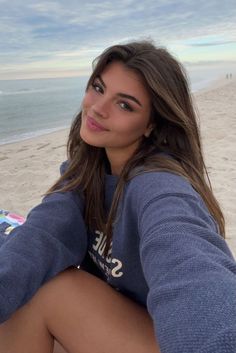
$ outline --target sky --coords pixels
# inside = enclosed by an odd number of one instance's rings
[[[189,66],[220,65],[236,66],[236,0],[184,0],[180,1],[172,0],[127,0],[111,1],[101,0],[97,1],[83,0],[38,1],[28,0],[0,0],[0,79],[8,79],[81,76],[88,75],[91,71],[92,60],[110,45],[126,42],[130,40],[151,38],[158,45],[164,46],[182,62]]]

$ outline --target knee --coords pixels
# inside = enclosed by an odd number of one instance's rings
[[[66,291],[70,291],[73,287],[77,287],[81,285],[80,284],[82,281],[84,285],[86,283],[85,282],[89,281],[91,277],[95,277],[94,276],[82,270],[75,267],[70,267],[57,275],[47,282],[40,290],[45,293],[46,296],[52,292],[53,293],[63,293]]]
[[[83,300],[88,297],[88,293],[92,294],[95,288],[102,286],[108,286],[108,285],[92,275],[80,269],[73,267],[75,268],[70,268],[60,273],[43,285],[27,303],[16,311],[12,316],[13,319],[18,321],[21,317],[23,318],[27,316],[34,316],[40,318],[44,321],[48,321],[48,316],[65,306],[65,307],[71,302]]]
[[[70,268],[57,275],[53,278],[40,287],[31,299],[14,313],[11,318],[17,320],[21,317],[25,317],[27,315],[35,315],[38,317],[44,317],[48,311],[49,308],[52,303],[57,301],[57,297],[65,293],[64,289],[70,290],[73,283],[78,274],[78,269],[74,268]]]
[[[88,288],[90,281],[93,281],[93,279],[100,281],[93,276],[86,272],[82,270],[75,267],[72,267],[60,273],[50,280],[44,285],[40,288],[35,297],[35,301],[39,301],[44,308],[51,307],[70,299],[76,293],[77,297],[79,297],[80,293]]]

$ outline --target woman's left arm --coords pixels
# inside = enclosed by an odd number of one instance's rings
[[[236,353],[236,264],[223,238],[217,233],[214,221],[197,193],[183,192],[183,188],[174,188],[175,192],[171,192],[171,187],[165,192],[155,194],[155,184],[150,185],[152,196],[139,211],[140,253],[144,273],[149,289],[147,303],[148,309],[153,319],[157,338],[162,353]],[[145,200],[148,196],[148,190],[146,194],[142,189]]]

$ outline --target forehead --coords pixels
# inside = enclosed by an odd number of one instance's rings
[[[149,94],[145,86],[142,76],[133,70],[125,66],[122,62],[116,61],[108,64],[99,76],[101,77],[107,87],[108,88],[119,93],[125,93],[138,96],[141,99],[150,101]]]

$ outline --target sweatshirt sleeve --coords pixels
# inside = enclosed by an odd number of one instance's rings
[[[136,204],[141,205],[138,209],[140,241],[140,253],[143,270],[149,289],[147,304],[148,310],[153,319],[157,339],[162,353],[236,353],[236,265],[232,255],[223,238],[217,234],[215,223],[206,208],[200,197],[183,178],[166,173],[158,173],[154,176],[140,177],[141,191]]]
[[[78,266],[84,258],[87,248],[87,233],[83,218],[83,208],[82,201],[78,194],[74,192],[66,192],[64,193],[54,193],[45,197],[42,202],[30,212],[25,223],[15,228],[6,239],[0,248],[0,323],[8,319],[13,312],[27,302],[44,283],[62,271],[71,266]]]

